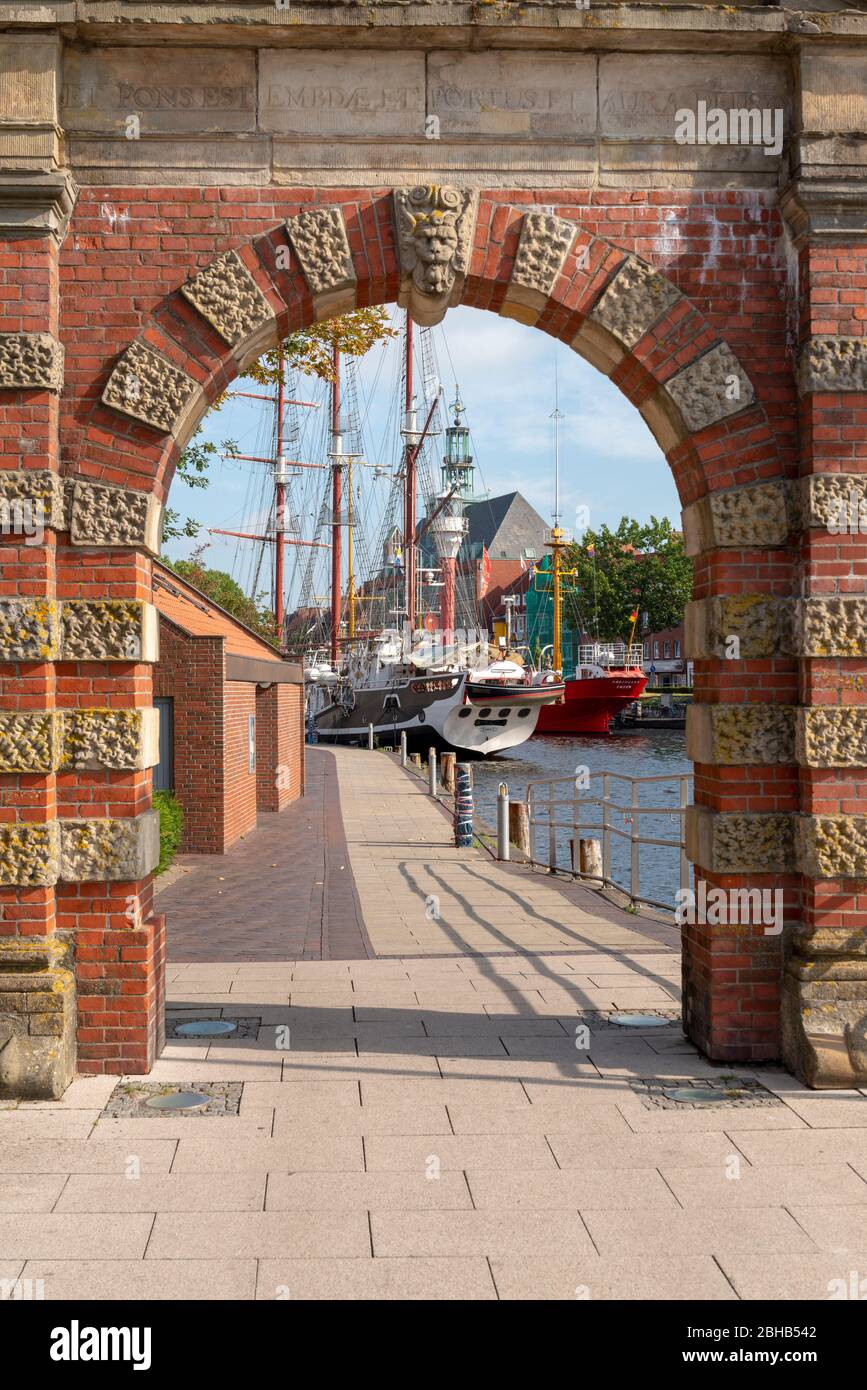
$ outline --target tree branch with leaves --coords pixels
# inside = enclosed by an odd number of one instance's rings
[[[637,608],[643,631],[659,631],[680,624],[686,604],[692,596],[693,566],[684,551],[683,539],[667,518],[652,517],[646,524],[623,516],[615,531],[604,525],[595,531],[587,530],[580,543],[573,543],[564,554],[564,567],[575,570],[574,589],[566,594],[564,603],[567,625],[606,640],[629,637],[632,628],[631,615]]]

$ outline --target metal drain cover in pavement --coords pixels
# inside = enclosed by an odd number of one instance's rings
[[[201,1019],[182,1023],[177,1025],[175,1031],[177,1035],[199,1037],[224,1035],[233,1033],[237,1031],[237,1025],[234,1021],[226,1019]]]
[[[195,1109],[207,1105],[210,1097],[200,1092],[188,1091],[181,1091],[149,1097],[145,1102],[148,1107],[158,1110],[176,1110]]]
[[[609,1015],[610,1022],[623,1027],[647,1028],[654,1027],[670,1027],[672,1019],[657,1015],[641,1013],[617,1012]]]

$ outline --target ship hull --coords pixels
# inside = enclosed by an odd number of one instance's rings
[[[536,734],[609,735],[611,720],[617,713],[641,695],[647,683],[647,677],[641,672],[624,671],[616,674],[566,681],[564,701],[541,708],[535,730]]]
[[[526,698],[518,702],[509,697],[515,692],[493,687],[487,705],[467,698],[465,675],[446,675],[435,677],[422,677],[386,687],[358,687],[353,691],[351,707],[334,698],[313,718],[319,741],[354,743],[366,741],[371,723],[379,740],[399,739],[405,731],[409,745],[427,749],[428,745],[485,756],[522,744],[534,733],[541,708],[534,688],[526,687]]]

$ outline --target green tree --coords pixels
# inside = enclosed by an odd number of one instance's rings
[[[328,382],[333,380],[333,355],[335,346],[341,354],[354,357],[364,356],[378,343],[383,343],[397,336],[383,306],[360,309],[328,319],[292,334],[281,344],[285,362],[290,368]],[[247,375],[261,384],[275,384],[279,379],[279,349],[268,350],[248,371]]]
[[[213,458],[222,454],[230,455],[238,452],[238,445],[233,441],[225,441],[219,445],[212,441],[199,441],[198,437],[202,432],[204,424],[200,424],[179,459],[175,476],[193,488],[203,489],[209,487],[208,469]],[[181,537],[197,538],[202,524],[190,517],[182,519],[176,509],[166,508],[164,514],[162,536],[162,542]],[[214,408],[220,408],[221,399]]]
[[[264,592],[250,599],[228,573],[207,568],[201,561],[200,552],[194,552],[192,559],[174,561],[162,560],[165,565],[241,622],[275,647],[279,645],[275,636],[275,618],[273,612],[265,602]]]
[[[646,524],[623,516],[615,531],[604,525],[596,531],[587,530],[580,543],[573,543],[564,554],[565,567],[576,571],[564,603],[567,624],[606,640],[629,637],[632,630],[631,613],[639,611],[639,630],[656,631],[677,625],[682,620],[684,608],[692,593],[692,562],[685,554],[681,535],[675,531],[668,519],[652,517]]]

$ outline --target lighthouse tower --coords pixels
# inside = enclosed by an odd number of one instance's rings
[[[473,460],[469,452],[469,428],[463,424],[464,408],[456,388],[456,398],[449,408],[453,415],[453,423],[446,430],[446,449],[441,468],[441,489],[437,496],[435,506],[438,510],[429,528],[433,545],[439,560],[443,579],[441,595],[440,626],[444,632],[453,632],[455,625],[455,600],[457,557],[467,529],[463,505],[472,498]]]

